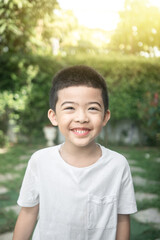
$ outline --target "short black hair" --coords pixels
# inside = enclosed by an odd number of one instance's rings
[[[83,65],[77,65],[79,66],[74,66],[65,68],[58,72],[54,77],[52,82],[52,86],[50,92],[50,96],[49,100],[50,108],[56,111],[56,104],[58,100],[58,91],[65,88],[73,86],[84,86],[96,88],[101,89],[102,93],[102,97],[104,105],[105,112],[107,111],[109,106],[109,102],[107,86],[105,80],[97,71],[90,67]]]

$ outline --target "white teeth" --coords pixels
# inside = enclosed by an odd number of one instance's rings
[[[73,130],[76,132],[80,134],[83,134],[87,132],[86,130]]]

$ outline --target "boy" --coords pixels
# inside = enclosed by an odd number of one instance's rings
[[[123,156],[100,145],[95,143],[95,139],[99,134],[103,126],[106,125],[110,117],[110,112],[108,109],[108,96],[107,89],[104,78],[90,67],[84,66],[74,66],[62,70],[54,77],[50,95],[50,108],[48,112],[48,116],[52,124],[59,127],[59,129],[65,138],[65,142],[57,146],[43,149],[33,154],[29,162],[23,182],[19,198],[18,203],[22,208],[16,224],[13,240],[29,240],[33,230],[39,213],[38,222],[33,235],[33,240],[129,240],[130,225],[129,220],[129,215],[137,211],[136,206],[132,181],[128,164],[126,160]]]

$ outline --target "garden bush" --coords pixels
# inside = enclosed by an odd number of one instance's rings
[[[62,57],[40,56],[28,56],[22,55],[10,56],[6,54],[0,58],[0,70],[1,80],[0,87],[1,91],[0,96],[0,100],[1,104],[0,109],[0,123],[3,123],[8,116],[14,120],[19,129],[20,132],[31,137],[40,135],[43,126],[49,123],[47,116],[47,111],[49,106],[48,99],[48,95],[53,75],[59,70],[64,67],[79,64],[86,64],[97,69],[104,77],[106,79],[109,91],[110,101],[110,108],[112,115],[112,121],[118,121],[122,119],[132,119],[143,131],[145,133],[150,144],[157,144],[158,142],[160,131],[160,105],[159,101],[160,89],[160,76],[159,72],[160,66],[159,59],[149,59],[131,56],[89,56],[83,55]],[[6,131],[6,124],[1,124],[3,131]]]

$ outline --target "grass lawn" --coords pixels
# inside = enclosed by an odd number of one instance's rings
[[[3,150],[0,154],[0,176],[8,176],[8,179],[4,181],[0,179],[0,187],[8,188],[8,192],[3,194],[0,194],[0,233],[9,232],[9,231],[13,231],[17,217],[13,210],[7,211],[5,209],[5,207],[11,206],[15,206],[17,201],[17,198],[19,194],[19,191],[25,171],[25,167],[21,169],[16,169],[16,166],[21,164],[25,166],[27,163],[32,153],[36,150],[42,148],[42,146],[30,145],[19,144],[6,150],[3,154]],[[10,179],[11,174],[12,175],[16,176],[12,179]]]
[[[18,144],[13,147],[9,148],[6,152],[0,152],[0,187],[4,187],[9,190],[5,193],[0,193],[0,233],[8,232],[13,230],[17,216],[13,211],[6,211],[5,207],[16,205],[16,202],[18,197],[19,191],[24,174],[26,165],[32,153],[37,150],[43,147],[45,145],[30,145]],[[136,162],[135,166],[143,168],[146,171],[135,173],[133,172],[132,176],[136,175],[152,181],[160,182],[160,163],[155,159],[160,159],[158,148],[154,148],[124,147],[109,147],[112,149],[124,154],[127,158]],[[131,240],[154,240],[160,237],[160,230],[156,229],[150,224],[143,224],[138,222],[131,217]],[[148,184],[144,186],[135,186],[135,191],[149,193],[157,194],[159,199],[151,200],[145,200],[137,203],[139,211],[144,209],[151,208],[158,208],[160,211],[160,184]],[[8,176],[8,180],[3,181],[3,177],[4,175]],[[14,179],[10,179],[10,174],[14,175]],[[19,168],[15,167],[19,165]]]

